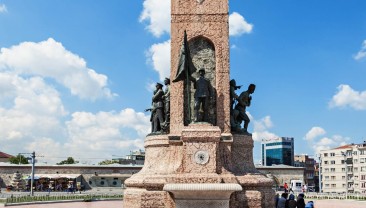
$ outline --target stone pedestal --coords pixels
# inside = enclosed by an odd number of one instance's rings
[[[229,204],[230,196],[233,192],[242,190],[241,186],[237,184],[167,184],[164,186],[164,190],[173,193],[175,201],[176,208],[229,208]]]

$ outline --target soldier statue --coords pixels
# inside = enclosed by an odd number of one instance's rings
[[[208,109],[209,99],[212,99],[213,93],[211,87],[210,81],[204,77],[205,75],[205,70],[200,68],[199,73],[199,77],[195,81],[192,77],[191,80],[194,81],[194,87],[196,90],[194,96],[195,99],[194,106],[195,115],[194,122],[205,121],[203,122],[208,122]],[[200,108],[202,108],[203,114],[203,120],[199,113]]]
[[[152,98],[152,107],[144,111],[151,111],[151,115],[150,120],[152,124],[152,133],[161,133],[162,127],[164,120],[164,106],[163,101],[164,103],[164,97],[163,99],[164,94],[163,89],[162,91],[163,86],[161,83],[157,83],[156,85],[156,89]]]
[[[254,84],[250,84],[248,87],[248,90],[241,93],[239,97],[237,99],[238,103],[237,103],[233,112],[233,116],[234,122],[240,126],[243,120],[244,122],[244,124],[243,129],[234,129],[234,130],[244,134],[251,135],[247,130],[250,120],[247,114],[246,113],[246,107],[251,105],[251,101],[252,99],[251,94],[253,94],[255,90],[256,86]]]
[[[163,128],[164,131],[167,132],[169,131],[170,119],[170,80],[169,78],[165,78],[164,82],[165,86],[165,91],[163,96],[164,100],[164,106],[165,120],[162,128]]]

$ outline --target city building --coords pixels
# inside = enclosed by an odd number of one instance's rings
[[[321,191],[329,193],[330,192],[345,193],[366,193],[366,142],[360,144],[351,144],[338,147],[333,149],[320,151],[321,155],[320,160],[321,163],[320,168],[321,172],[320,176],[321,182]]]
[[[305,168],[304,173],[305,184],[307,184],[307,187],[310,189],[315,189],[316,184],[315,183],[314,177],[315,173],[315,160],[307,155],[295,155],[294,160],[295,167],[303,167]]]
[[[263,139],[261,144],[262,158],[262,165],[265,166],[277,165],[281,164],[285,165],[294,166],[294,138],[290,137],[278,137],[280,138],[272,139]]]
[[[297,167],[285,165],[273,165],[271,166],[256,166],[256,169],[262,173],[265,174],[269,177],[273,178],[274,182],[275,182],[274,185],[277,190],[280,190],[281,187],[282,189],[285,182],[289,184],[293,180],[299,180],[304,181],[304,170],[306,170],[302,167]]]
[[[140,150],[135,151],[131,151],[130,154],[122,158],[114,158],[111,160],[117,160],[119,164],[126,164],[124,165],[130,164],[143,165],[145,160],[145,151],[144,151],[140,149]]]

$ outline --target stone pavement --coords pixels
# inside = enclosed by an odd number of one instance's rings
[[[49,207],[56,208],[110,208],[123,208],[122,205],[122,201],[98,201],[96,202],[76,202],[64,203],[42,204],[27,205],[17,206],[9,206],[9,208],[51,208]],[[314,199],[315,203],[315,207],[318,208],[340,207],[345,208],[365,208],[366,206],[366,201],[340,200],[321,200],[315,201]],[[0,204],[1,208],[5,206],[1,204]]]

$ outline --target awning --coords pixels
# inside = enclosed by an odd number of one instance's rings
[[[82,175],[80,174],[35,174],[34,177],[34,179],[46,178],[53,179],[65,178],[70,179],[74,179]],[[30,180],[31,178],[31,176],[29,176],[26,178],[24,179]]]

